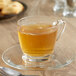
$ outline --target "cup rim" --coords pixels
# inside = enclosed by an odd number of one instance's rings
[[[24,19],[28,20],[26,19],[29,18],[42,18],[42,17],[51,19],[51,17],[49,16],[26,16],[28,17],[24,17],[20,19],[17,21],[17,25],[20,26],[19,22]],[[51,27],[45,28],[48,29],[56,28],[58,25],[58,20],[57,20],[53,22],[56,22],[53,24],[49,24],[54,26]],[[62,19],[61,18],[61,20],[62,20]],[[47,23],[47,25],[48,25],[48,24]]]

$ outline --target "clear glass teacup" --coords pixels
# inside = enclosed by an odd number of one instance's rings
[[[24,62],[30,62],[28,63],[39,62],[46,62],[48,61],[51,56],[52,58],[53,52],[54,54],[54,49],[56,41],[57,41],[64,31],[65,27],[65,21],[61,20],[53,21],[55,20],[48,16],[31,16],[29,17],[25,17],[19,20],[17,24],[18,24],[18,35],[20,44],[23,54],[22,58]]]

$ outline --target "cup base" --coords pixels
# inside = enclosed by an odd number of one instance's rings
[[[25,54],[23,54],[22,59],[24,61],[25,65],[30,66],[30,65],[36,67],[36,68],[39,67],[44,67],[49,65],[49,63],[52,64],[58,64],[56,63],[60,64],[59,63],[58,61],[54,61],[55,59],[54,58],[55,56],[54,55],[50,55],[39,57],[32,57]]]
[[[45,62],[49,61],[52,56],[53,55],[49,55],[41,57],[32,57],[25,54],[22,56],[23,61],[26,62]]]

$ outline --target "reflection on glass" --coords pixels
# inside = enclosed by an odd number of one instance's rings
[[[65,8],[64,6],[63,16],[76,16],[76,0],[65,0],[65,5],[64,3]]]
[[[64,7],[64,0],[55,0],[55,5],[53,9],[55,12],[58,11],[62,10]]]

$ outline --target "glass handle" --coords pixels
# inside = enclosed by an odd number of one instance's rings
[[[58,29],[57,40],[60,38],[63,33],[65,29],[65,23],[66,25],[65,21],[61,20],[59,20],[57,21]]]

